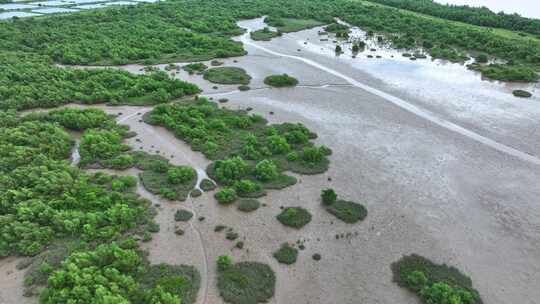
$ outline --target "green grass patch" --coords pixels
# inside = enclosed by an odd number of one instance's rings
[[[182,66],[182,69],[189,73],[190,75],[195,73],[198,72],[202,72],[208,68],[208,66],[203,63],[193,63],[189,64]]]
[[[353,202],[342,200],[338,200],[330,205],[325,206],[325,209],[330,213],[337,217],[339,219],[347,223],[355,223],[363,220],[367,215],[367,209],[363,205]]]
[[[145,189],[154,194],[159,195],[170,200],[174,200],[185,201],[187,198],[190,191],[195,187],[197,180],[197,174],[193,168],[184,166],[175,166],[171,165],[167,162],[161,161],[154,161],[150,167],[150,169],[144,171],[139,174],[140,179]]]
[[[178,296],[183,304],[191,304],[196,302],[199,289],[200,289],[201,279],[199,272],[195,267],[186,265],[177,265],[159,264],[157,265],[151,265],[145,269],[144,273],[141,274],[140,281],[142,286],[148,288],[153,288],[159,285],[163,288],[164,291]]]
[[[275,291],[276,277],[273,271],[268,265],[256,262],[242,262],[232,265],[226,265],[222,266],[223,269],[218,272],[218,281],[217,286],[221,296],[226,302],[234,304],[254,304],[266,302],[274,296]]]
[[[483,303],[478,292],[473,288],[471,279],[456,268],[445,264],[439,265],[419,255],[414,254],[402,257],[400,260],[392,264],[393,279],[399,286],[407,289],[417,294],[426,303],[447,303],[470,304],[481,304]]]
[[[278,221],[280,221],[283,225],[294,228],[299,229],[308,224],[312,220],[312,215],[306,209],[299,207],[287,207],[276,217]]]
[[[272,75],[268,76],[264,79],[264,83],[270,86],[275,87],[293,87],[297,85],[298,85],[298,80],[295,78],[286,74],[281,74],[283,75]]]
[[[495,80],[507,81],[514,82],[534,82],[538,81],[539,77],[537,71],[531,67],[523,65],[495,64],[484,65],[478,64],[470,64],[468,67],[473,70],[481,72],[482,76]]]
[[[260,208],[260,204],[261,205],[259,201],[255,199],[251,199],[247,198],[249,199],[241,199],[237,204],[237,209],[243,212],[252,212]]]
[[[323,23],[316,20],[310,19],[281,18],[269,16],[265,18],[265,23],[271,26],[276,27],[279,31],[284,33],[295,32],[323,25]]]
[[[235,84],[240,84],[245,85],[249,84],[251,78],[244,69],[236,67],[219,67],[217,68],[213,68],[206,70],[203,74],[204,79],[209,81],[213,83],[230,85]]]
[[[298,250],[287,243],[285,243],[281,245],[280,249],[273,253],[274,258],[280,263],[286,264],[289,265],[294,264],[297,260],[298,254]]]
[[[281,32],[277,31],[271,31],[268,27],[264,27],[266,28],[260,30],[254,31],[250,33],[251,38],[256,41],[270,41],[271,39],[282,35]]]

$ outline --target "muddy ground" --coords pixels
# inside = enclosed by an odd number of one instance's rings
[[[332,46],[316,39],[319,28],[283,36],[270,42],[259,42],[245,46],[250,55],[224,60],[227,66],[242,66],[252,76],[251,91],[239,92],[236,87],[219,85],[217,90],[199,75],[188,76],[183,70],[176,77],[198,83],[204,90],[203,94],[216,99],[226,97],[230,101],[223,106],[234,108],[253,108],[252,112],[263,115],[273,122],[301,122],[320,135],[316,142],[333,148],[329,172],[315,176],[297,176],[300,183],[284,190],[271,192],[260,201],[268,206],[249,214],[238,212],[234,206],[224,207],[216,203],[211,192],[181,203],[162,200],[139,188],[139,193],[160,205],[157,219],[162,230],[146,245],[153,263],[194,264],[201,272],[202,284],[197,303],[222,303],[217,291],[215,261],[218,255],[230,254],[238,261],[252,260],[268,263],[277,272],[277,291],[270,303],[344,303],[418,303],[416,298],[393,283],[389,265],[405,254],[418,253],[438,262],[454,265],[470,275],[486,304],[532,303],[540,297],[540,168],[538,164],[540,132],[536,132],[540,104],[538,99],[518,100],[510,95],[511,89],[504,84],[482,82],[478,75],[459,92],[444,83],[453,82],[428,74],[429,82],[405,86],[397,85],[392,77],[370,72],[366,67],[381,68],[360,59],[336,58],[324,51]],[[128,141],[136,151],[140,149],[153,153],[159,152],[173,163],[205,168],[209,161],[163,128],[146,125],[140,120],[149,107],[116,107],[98,106],[110,113],[121,114],[117,120],[139,134]],[[333,187],[343,198],[364,203],[369,211],[367,219],[360,224],[350,225],[338,221],[322,209],[318,198],[321,188]],[[24,303],[21,297],[22,273],[14,269],[15,259],[1,261],[0,303]],[[282,206],[303,206],[313,214],[313,221],[301,230],[285,228],[275,218]],[[279,265],[271,255],[285,241],[294,242],[304,239],[306,249],[300,252],[298,262],[291,266]],[[287,89],[269,89],[262,83],[265,75],[287,73],[300,79],[300,87]],[[245,250],[233,249],[235,242],[227,241],[223,232],[214,233],[217,224],[233,227],[245,244]],[[178,207],[194,211],[197,215],[188,223],[175,224],[173,216]],[[386,69],[410,69],[411,77],[417,70],[410,68],[412,63],[386,57]],[[421,109],[421,116],[398,105],[376,91],[381,91]],[[462,128],[458,131],[428,119],[422,113]],[[255,29],[262,25],[260,19],[240,23],[243,27]],[[476,75],[464,67],[450,66],[458,75]],[[175,226],[181,226],[187,232],[182,237],[174,234]],[[310,256],[319,252],[323,258],[316,263]],[[335,234],[352,234],[348,239],[336,239]],[[139,73],[140,65],[122,67]],[[441,63],[441,75],[447,72]]]

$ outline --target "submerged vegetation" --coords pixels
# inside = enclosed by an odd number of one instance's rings
[[[445,265],[438,265],[423,257],[414,254],[409,256],[405,256],[391,266],[393,273],[393,279],[398,285],[415,293],[426,303],[441,304],[447,303],[466,304],[481,304],[483,303],[477,291],[473,288],[471,279],[462,273],[456,268]]]

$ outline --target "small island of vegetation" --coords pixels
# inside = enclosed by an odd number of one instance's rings
[[[268,76],[264,79],[264,83],[270,86],[277,87],[292,87],[297,85],[299,81],[295,78],[287,74],[283,74],[281,75],[272,75]]]
[[[250,83],[251,78],[244,69],[236,67],[219,67],[206,70],[203,74],[203,78],[213,83],[222,84],[228,84],[226,85],[237,84],[246,85]]]

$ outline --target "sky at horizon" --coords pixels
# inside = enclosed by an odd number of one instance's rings
[[[506,0],[435,0],[435,2],[446,4],[468,5],[471,6],[485,6],[493,11],[498,12],[503,11],[506,13],[517,13],[523,16],[531,18],[535,18],[540,19],[540,0],[514,0],[510,1]]]

